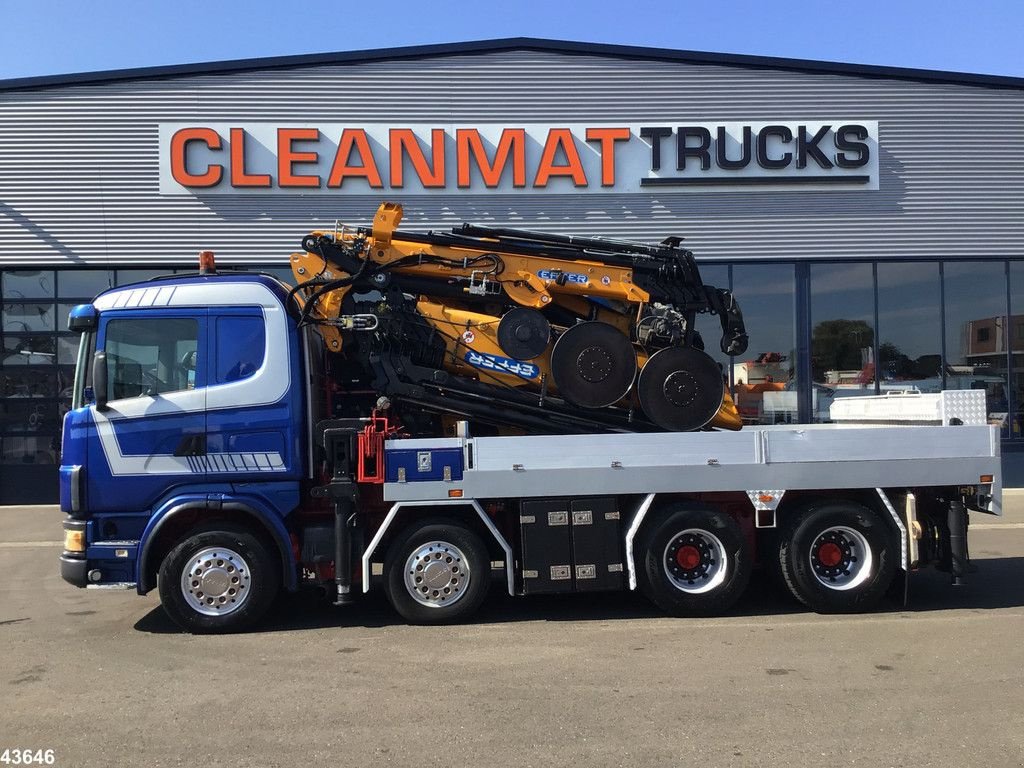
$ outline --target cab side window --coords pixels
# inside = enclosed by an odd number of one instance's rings
[[[194,389],[199,350],[199,322],[191,318],[128,318],[110,320],[106,326],[104,350],[107,362],[108,400],[117,400]]]
[[[264,359],[265,333],[262,314],[218,316],[215,326],[215,376],[214,383],[218,384],[241,380],[250,377],[262,366]]]

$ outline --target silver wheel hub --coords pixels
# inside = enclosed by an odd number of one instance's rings
[[[229,614],[239,609],[246,601],[250,592],[251,574],[248,564],[240,554],[227,548],[203,548],[189,559],[182,571],[180,584],[183,597],[188,605],[198,613],[211,616]]]
[[[705,529],[691,528],[680,531],[671,538],[665,548],[662,558],[663,569],[669,581],[676,589],[689,594],[700,594],[708,592],[720,586],[725,580],[728,570],[728,561],[725,546],[717,536]]]
[[[413,552],[406,561],[404,571],[404,583],[409,594],[421,605],[436,608],[450,605],[458,601],[465,593],[469,586],[471,574],[465,554],[457,547],[449,542],[439,541],[431,541],[422,545]]]
[[[873,566],[873,555],[869,543],[861,532],[853,528],[845,526],[832,526],[821,532],[812,543],[808,555],[812,572],[819,583],[832,590],[843,591],[852,589],[862,584],[870,577]]]

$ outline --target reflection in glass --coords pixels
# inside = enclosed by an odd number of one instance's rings
[[[772,264],[768,265],[735,265],[733,269],[733,291],[742,312],[749,337],[749,344],[746,353],[733,359],[734,398],[745,423],[781,423],[797,421],[797,388],[794,380],[795,362],[795,293],[794,268],[792,264]]]
[[[112,270],[63,270],[58,273],[58,296],[67,299],[79,299],[83,302],[88,301],[114,284]]]
[[[54,464],[57,460],[58,438],[54,436],[5,436],[2,443],[2,454],[0,454],[0,462],[7,464]]]
[[[146,281],[155,277],[168,275],[174,273],[173,269],[169,268],[167,269],[146,270],[144,269],[119,269],[116,273],[116,285],[121,286],[133,283]]]
[[[61,398],[70,400],[73,392],[73,387],[75,374],[75,370],[74,366],[67,366],[61,365],[57,370],[55,382],[57,395]]]
[[[57,418],[57,405],[52,401],[35,401],[27,399],[6,399],[0,401],[0,428],[6,435],[15,432],[44,433],[52,434],[59,431],[59,424]]]
[[[80,337],[77,335],[62,335],[58,337],[57,350],[57,362],[61,364],[68,364],[73,365],[76,363],[79,346]]]
[[[6,333],[44,331],[55,331],[55,314],[54,304],[40,302],[20,303],[3,303],[3,329]]]
[[[17,336],[8,334],[4,337],[3,350],[0,362],[3,366],[45,365],[55,363],[55,356],[54,337],[50,335],[23,335]]]
[[[829,420],[829,407],[835,397],[875,395],[874,334],[874,286],[871,265],[862,263],[811,265],[811,360],[813,387],[813,421]]]
[[[39,299],[54,298],[54,272],[47,270],[5,270],[2,275],[2,293],[5,300],[9,301],[23,299]]]
[[[990,422],[1004,425],[1004,435],[1008,434],[1007,361],[1007,321],[1005,264],[1001,261],[952,262],[944,264],[944,279],[946,310],[945,340],[947,359],[945,388],[950,389],[985,389]]]
[[[0,372],[0,397],[20,398],[53,397],[57,395],[57,376],[54,367],[41,368],[33,366],[32,368],[5,367]]]
[[[936,262],[908,263],[882,263],[877,266],[878,284],[880,349],[880,383],[882,391],[917,389],[924,392],[938,392],[942,389],[941,370],[941,301],[939,268]]]
[[[720,318],[710,313],[705,313],[696,317],[696,328],[703,341],[705,350],[722,368],[723,377],[728,377],[730,358],[721,351],[720,342],[722,334]],[[699,264],[700,274],[704,284],[727,289],[729,285],[728,266],[719,264]]]
[[[1010,383],[1013,414],[1008,425],[1009,437],[1015,439],[1024,439],[1024,262],[1010,262],[1011,314],[1011,334],[1012,368]]]

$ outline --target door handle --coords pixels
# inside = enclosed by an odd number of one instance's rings
[[[192,434],[183,436],[174,453],[175,457],[202,456],[206,455],[206,434]]]

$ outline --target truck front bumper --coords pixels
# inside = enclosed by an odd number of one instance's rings
[[[78,587],[86,587],[88,582],[87,571],[88,573],[88,563],[84,558],[65,552],[60,556],[60,573],[62,578],[67,582]]]

